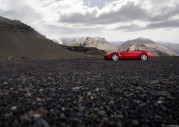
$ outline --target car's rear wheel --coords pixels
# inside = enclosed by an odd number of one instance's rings
[[[119,59],[119,55],[117,54],[113,54],[112,57],[113,62],[114,61],[118,61]]]
[[[142,54],[141,56],[141,60],[143,60],[144,61],[148,59],[148,58],[147,54]]]

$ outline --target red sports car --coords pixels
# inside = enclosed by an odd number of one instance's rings
[[[116,60],[125,59],[137,59],[146,60],[150,58],[151,57],[151,53],[149,51],[143,50],[136,50],[132,51],[126,50],[124,51],[114,52],[105,54],[104,59],[109,60],[118,61]]]

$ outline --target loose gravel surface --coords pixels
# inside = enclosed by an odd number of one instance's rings
[[[106,127],[110,126],[119,127],[131,127],[135,126],[146,127],[166,127],[179,126],[179,57],[167,57],[165,58],[153,58],[146,61],[134,60],[124,60],[115,62],[111,61],[107,61],[100,59],[87,59],[57,60],[24,60],[0,61],[0,127]]]

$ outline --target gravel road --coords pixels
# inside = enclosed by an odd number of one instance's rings
[[[106,127],[110,126],[119,127],[131,127],[135,126],[146,127],[179,127],[179,57],[166,57],[162,58],[153,58],[147,61],[133,60],[124,60],[115,62],[111,61],[107,61],[100,59],[87,59],[57,60],[24,60],[0,61],[0,127]]]

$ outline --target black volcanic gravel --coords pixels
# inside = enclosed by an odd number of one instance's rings
[[[109,126],[126,127],[138,126],[145,127],[161,127],[179,126],[179,57],[167,57],[165,58],[153,58],[147,61],[133,60],[124,60],[116,62],[97,59],[92,59],[52,60],[24,60],[0,61],[0,127],[72,127],[105,127]]]

